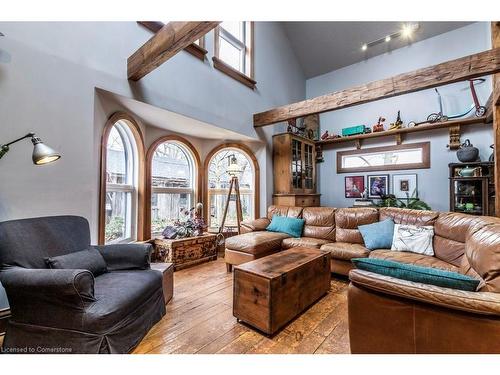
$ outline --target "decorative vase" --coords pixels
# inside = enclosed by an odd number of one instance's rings
[[[459,150],[457,150],[457,156],[458,160],[464,163],[477,161],[478,160],[479,152],[478,148],[475,147],[471,144],[469,139],[467,139],[461,146]]]

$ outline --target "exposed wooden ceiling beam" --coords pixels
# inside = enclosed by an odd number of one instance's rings
[[[387,98],[457,82],[469,79],[500,72],[500,48],[494,49],[439,64],[359,86],[276,108],[260,113],[254,114],[254,127],[261,127],[303,116],[335,110]]]
[[[127,67],[128,79],[136,81],[140,79],[163,63],[217,26],[221,22],[215,21],[204,21],[200,22],[169,22],[164,26],[150,39],[133,54],[127,59]]]

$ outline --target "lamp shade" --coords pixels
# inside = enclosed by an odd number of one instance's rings
[[[233,155],[229,157],[229,165],[226,171],[232,177],[238,177],[242,172],[242,170],[238,164],[235,155]]]
[[[46,145],[42,142],[40,138],[33,136],[32,138],[32,142],[34,146],[32,157],[33,163],[36,165],[42,165],[47,164],[53,162],[57,160],[61,157],[59,153],[50,147]]]

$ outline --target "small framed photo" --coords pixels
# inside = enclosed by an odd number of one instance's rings
[[[346,176],[345,179],[345,198],[361,198],[363,193],[365,189],[365,177],[363,176]]]
[[[393,180],[393,193],[397,198],[401,199],[405,198],[410,197],[416,192],[418,187],[417,182],[417,174],[398,174],[392,176]]]
[[[387,195],[389,192],[389,175],[368,175],[368,192],[369,198],[379,198],[383,195]]]

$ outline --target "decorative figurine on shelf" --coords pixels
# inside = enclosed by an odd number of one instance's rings
[[[403,128],[403,121],[401,120],[400,111],[398,110],[397,118],[395,122],[390,124],[389,130],[399,129]]]
[[[472,162],[476,161],[480,161],[479,156],[479,150],[478,148],[473,146],[469,139],[466,139],[464,143],[459,148],[456,153],[458,160],[464,163]]]
[[[327,140],[341,138],[339,135],[335,134],[329,134],[328,130],[327,130],[320,136],[321,140]]]
[[[380,116],[378,120],[377,124],[373,125],[372,130],[374,133],[377,132],[385,131],[383,122],[387,121],[386,120],[386,119]]]

